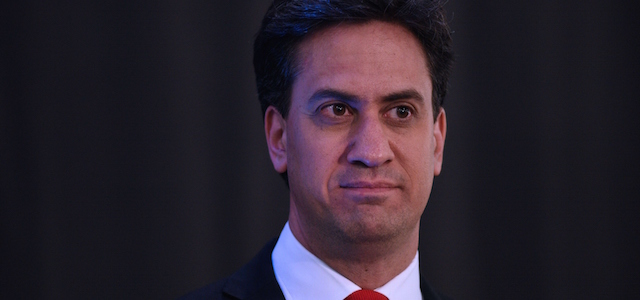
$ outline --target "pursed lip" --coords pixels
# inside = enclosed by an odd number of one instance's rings
[[[345,183],[341,183],[340,186],[341,188],[354,191],[369,192],[383,192],[395,189],[400,187],[399,185],[389,181],[350,181]]]

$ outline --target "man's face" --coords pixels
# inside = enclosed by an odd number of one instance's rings
[[[288,172],[290,191],[290,226],[299,239],[312,239],[322,234],[350,242],[372,242],[408,234],[417,239],[420,217],[427,203],[434,176],[440,173],[446,126],[444,111],[439,112],[435,123],[431,104],[432,87],[425,54],[417,39],[404,27],[390,23],[374,21],[363,24],[343,24],[319,31],[306,38],[299,47],[298,58],[300,72],[292,87],[291,105],[288,117],[284,121],[273,107],[267,111],[265,123],[270,152],[276,170]]]

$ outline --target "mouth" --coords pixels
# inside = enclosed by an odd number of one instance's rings
[[[341,183],[339,187],[347,191],[348,191],[366,194],[374,193],[383,193],[395,190],[400,188],[400,186],[392,182],[386,181],[350,181],[352,182]]]

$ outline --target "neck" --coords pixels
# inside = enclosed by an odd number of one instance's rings
[[[371,241],[363,241],[343,240],[332,235],[324,234],[313,235],[303,231],[298,224],[290,222],[292,232],[296,239],[309,251],[337,272],[363,289],[375,289],[381,287],[399,274],[408,267],[416,255],[418,244],[419,223],[410,232],[401,234],[393,237]]]

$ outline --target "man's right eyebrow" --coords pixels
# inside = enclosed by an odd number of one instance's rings
[[[352,103],[358,101],[358,97],[352,94],[345,92],[333,89],[320,89],[313,93],[309,100],[310,104],[314,103],[323,99],[327,99],[328,98],[337,100],[348,103]]]

